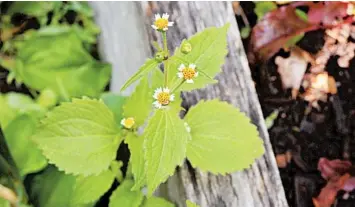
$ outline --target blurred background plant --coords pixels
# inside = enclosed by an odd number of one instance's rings
[[[97,199],[76,203],[72,202],[72,193],[75,186],[74,177],[70,175],[66,175],[47,163],[47,161],[40,151],[29,138],[34,131],[40,118],[49,110],[60,102],[68,101],[72,98],[85,96],[97,98],[103,94],[104,98],[108,104],[120,102],[122,98],[108,93],[102,94],[108,87],[111,76],[111,65],[100,61],[97,52],[97,35],[101,32],[93,20],[94,13],[87,2],[42,2],[1,2],[0,7],[0,108],[0,206],[58,206],[93,206]],[[104,186],[109,190],[112,181]]]

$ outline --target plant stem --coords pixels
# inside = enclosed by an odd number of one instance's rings
[[[166,32],[162,32],[163,42],[165,57],[163,58],[165,59],[163,63],[164,63],[164,75],[165,87],[167,87],[168,83],[168,61],[169,53],[168,49],[167,40]]]

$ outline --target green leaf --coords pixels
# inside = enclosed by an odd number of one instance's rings
[[[230,105],[225,102],[221,102],[217,100],[213,100],[200,102],[189,110],[184,120],[187,122],[191,129],[191,135],[192,139],[188,142],[187,149],[187,157],[193,166],[205,171],[224,174],[247,168],[253,163],[255,159],[261,156],[264,152],[263,143],[258,134],[257,128],[250,123],[250,119],[236,108]]]
[[[108,92],[101,94],[101,98],[109,109],[111,110],[114,115],[116,123],[119,124],[123,117],[123,105],[124,105],[126,101],[126,98],[127,97],[116,94]]]
[[[30,137],[35,130],[36,125],[36,121],[28,115],[20,115],[13,120],[4,130],[4,134],[9,148],[17,166],[22,177],[26,175],[26,174],[36,172],[42,169],[47,165],[47,161],[40,151],[32,141]]]
[[[298,17],[306,22],[308,21],[308,17],[307,13],[299,9],[296,9],[295,12]]]
[[[145,155],[147,179],[148,195],[150,196],[159,185],[161,183],[167,180],[168,177],[173,174],[177,165],[181,165],[186,155],[186,146],[189,135],[187,132],[183,122],[178,116],[175,110],[156,110],[154,115],[149,121],[147,126],[144,131],[143,135],[144,139],[144,143]]]
[[[72,1],[68,2],[69,6],[68,7],[69,9],[86,16],[88,17],[92,17],[94,16],[94,12],[92,8],[89,6],[88,2],[81,2]]]
[[[200,206],[194,203],[189,200],[186,200],[186,203],[187,207],[198,207]]]
[[[242,28],[240,34],[243,39],[246,39],[250,34],[251,30],[250,26],[246,26]]]
[[[50,108],[56,105],[58,101],[58,98],[54,91],[50,89],[46,89],[42,90],[39,96],[36,101],[39,105],[45,108]]]
[[[217,81],[212,79],[221,71],[221,67],[224,62],[225,57],[227,53],[227,41],[226,37],[229,26],[229,24],[227,24],[219,29],[214,27],[205,29],[205,30],[192,36],[188,41],[191,45],[192,49],[188,54],[183,53],[181,48],[177,48],[175,51],[174,56],[171,57],[168,62],[169,72],[169,88],[174,88],[180,84],[182,80],[177,76],[178,68],[183,62],[186,66],[191,63],[196,64],[196,69],[199,73],[198,77],[194,78],[194,84],[186,83],[186,82],[181,86],[180,90],[185,90],[187,91],[200,88],[204,88],[208,84],[216,83]],[[183,43],[180,45],[184,45],[184,41]]]
[[[75,183],[75,177],[71,175],[64,174],[64,173],[57,170],[54,166],[51,166],[45,170],[42,174],[36,176],[32,182],[31,187],[31,197],[36,201],[35,206],[48,207],[66,207],[70,206],[71,195],[72,195]]]
[[[123,114],[125,118],[132,117],[134,118],[136,127],[137,126],[139,126],[143,124],[150,113],[152,109],[153,97],[152,99],[153,94],[150,87],[149,86],[148,77],[143,77],[145,78],[141,79],[140,83],[136,88],[135,90],[127,100],[124,106],[123,107]]]
[[[175,205],[166,200],[162,198],[156,197],[149,197],[151,198],[147,198],[144,202],[143,207],[174,207]]]
[[[116,179],[120,182],[122,182],[123,178],[123,174],[121,170],[122,167],[124,163],[121,161],[113,160],[110,165],[110,169],[115,176]]]
[[[143,142],[144,140],[142,136],[138,136],[133,133],[129,133],[125,139],[125,143],[127,143],[130,151],[131,156],[130,157],[130,162],[134,179],[134,185],[132,189],[133,190],[138,190],[143,186],[144,186],[146,182],[146,178],[144,156]]]
[[[297,35],[287,40],[287,41],[284,46],[284,48],[289,48],[295,45],[304,37],[304,33]]]
[[[19,115],[24,114],[28,114],[34,117],[40,117],[44,115],[45,111],[41,106],[35,103],[33,99],[26,95],[18,93],[10,92],[11,93],[4,94],[0,94],[0,107],[1,111],[0,116],[0,124],[3,129],[6,128],[9,123],[15,118]]]
[[[101,101],[84,98],[85,99],[73,99],[73,101],[68,103],[63,103],[48,113],[46,118],[42,122],[33,138],[50,162],[54,164],[67,173],[80,174],[86,175],[97,174],[107,169],[110,165],[111,161],[115,159],[117,149],[119,144],[122,140],[119,129],[115,122],[113,114],[105,104]]]
[[[255,5],[254,11],[257,16],[257,21],[260,21],[265,15],[267,13],[275,9],[277,9],[277,6],[275,2],[267,1],[261,1],[259,2],[255,2],[254,1]]]
[[[6,14],[8,15],[12,15],[16,13],[25,14],[30,16],[41,17],[46,16],[48,13],[50,11],[60,4],[62,4],[62,2],[47,1],[19,1],[17,2],[13,2],[8,10]]]
[[[265,120],[266,127],[269,129],[273,126],[275,120],[278,116],[279,112],[280,111],[276,110],[272,112]]]
[[[111,66],[94,60],[91,56],[85,49],[80,38],[76,35],[75,31],[66,29],[62,30],[52,26],[51,29],[46,28],[30,36],[18,49],[18,53],[16,59],[16,66],[14,70],[16,75],[16,80],[22,81],[31,88],[36,90],[51,89],[63,100],[67,100],[71,97],[89,96],[93,97],[97,97],[107,84],[110,78],[111,72]]]
[[[79,204],[86,204],[91,203],[99,199],[111,186],[115,178],[115,176],[113,172],[109,170],[106,170],[98,175],[94,175],[86,177],[82,176],[77,176],[76,181],[74,188],[74,193],[73,191],[71,202],[72,206],[76,206]]]
[[[130,190],[134,184],[134,182],[130,180],[125,180],[112,194],[110,198],[109,207],[138,207],[140,206],[142,202],[144,197],[142,193],[139,191],[132,191]]]
[[[2,199],[0,196],[0,206],[3,207],[11,207],[10,204],[10,202],[6,201],[8,200]]]
[[[139,68],[138,72],[133,75],[124,85],[121,89],[121,91],[123,91],[133,83],[146,75],[151,71],[156,68],[159,64],[155,59],[149,59]]]

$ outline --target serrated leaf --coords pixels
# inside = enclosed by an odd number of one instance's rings
[[[130,151],[131,156],[130,157],[130,162],[134,179],[134,185],[131,190],[138,190],[143,186],[144,186],[146,182],[146,178],[144,157],[143,142],[144,140],[142,136],[138,136],[133,133],[129,133],[125,139],[125,143],[127,143]]]
[[[128,97],[123,108],[123,114],[125,118],[132,117],[134,118],[135,122],[135,126],[139,126],[143,124],[150,113],[152,109],[153,95],[149,86],[148,77],[143,77],[145,78],[142,78],[139,84],[131,95],[132,96]]]
[[[48,113],[46,118],[42,122],[33,138],[50,162],[54,164],[68,173],[88,175],[98,174],[108,168],[112,160],[114,160],[119,143],[122,141],[119,130],[115,122],[113,114],[109,109],[102,101],[86,99],[75,99],[71,102],[63,103]]]
[[[127,97],[112,93],[106,92],[108,93],[103,93],[101,96],[101,98],[108,107],[113,113],[114,114],[116,123],[119,124],[123,117],[123,106],[125,103]]]
[[[186,203],[187,207],[200,207],[200,206],[194,203],[189,200],[186,200]]]
[[[4,134],[9,148],[21,175],[21,176],[25,176],[26,174],[36,172],[42,169],[47,165],[47,161],[35,144],[30,140],[30,136],[32,135],[35,130],[36,124],[36,120],[27,115],[20,115],[12,121],[10,123],[4,130]]]
[[[181,48],[176,49],[174,54],[169,61],[169,84],[170,88],[174,88],[181,83],[181,79],[177,78],[178,67],[183,63],[186,65],[192,63],[196,65],[196,69],[199,73],[198,77],[194,78],[194,84],[185,83],[181,86],[180,90],[184,90],[189,91],[194,89],[203,88],[208,84],[216,83],[217,81],[212,79],[221,71],[221,66],[223,65],[225,57],[227,53],[227,39],[226,37],[229,26],[229,24],[227,24],[221,28],[211,27],[213,28],[208,28],[203,31],[192,36],[188,41],[191,45],[192,49],[188,54],[184,54]]]
[[[16,80],[23,81],[24,84],[35,90],[42,90],[48,88],[52,90],[63,100],[68,100],[72,97],[88,96],[97,97],[107,84],[110,79],[111,71],[111,65],[96,61],[84,48],[81,40],[73,29],[61,29],[61,27],[51,27],[42,29],[30,36],[28,40],[24,41],[18,49],[18,53],[16,57],[16,66],[14,70],[16,73]]]
[[[142,207],[173,207],[176,206],[172,203],[162,198],[156,197],[149,197],[151,198],[147,198],[144,202]]]
[[[130,189],[133,187],[134,183],[132,180],[125,180],[124,182],[119,185],[117,189],[113,192],[110,198],[109,207],[139,207],[141,204],[143,200],[144,196],[140,191],[131,191]]]
[[[73,187],[75,183],[75,177],[71,175],[64,174],[64,173],[57,170],[54,166],[51,166],[45,170],[42,174],[36,176],[32,182],[31,187],[31,196],[35,202],[35,206],[48,207],[68,207],[70,203],[71,196],[73,191]]]
[[[173,174],[177,165],[181,165],[186,155],[186,145],[189,134],[187,132],[183,122],[178,116],[175,110],[156,110],[149,122],[143,133],[146,165],[148,196],[152,195],[155,189],[171,175]]]
[[[76,177],[76,182],[74,186],[73,195],[72,193],[71,204],[72,206],[76,206],[79,204],[86,204],[91,203],[99,199],[111,186],[114,180],[115,176],[113,172],[109,170],[106,170],[98,175],[94,175],[86,177],[82,176],[80,176]]]
[[[121,89],[121,91],[123,91],[133,83],[146,75],[151,71],[156,68],[159,64],[155,59],[148,59],[139,69],[137,73],[136,73],[125,83]]]
[[[250,123],[250,119],[243,113],[233,106],[217,100],[205,101],[200,102],[195,106],[190,109],[184,119],[191,128],[191,135],[192,139],[188,142],[187,149],[187,157],[193,166],[205,171],[224,174],[247,168],[253,163],[255,159],[261,156],[264,152],[263,143],[258,134],[257,128]]]

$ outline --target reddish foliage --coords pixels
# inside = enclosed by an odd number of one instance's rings
[[[324,27],[333,27],[345,22],[337,20],[343,20],[343,18],[347,17],[347,10],[350,3],[340,2],[328,2],[324,3],[302,2],[298,2],[278,8],[265,15],[263,19],[253,28],[251,36],[251,51],[257,53],[258,57],[264,60],[269,58],[276,53],[279,49],[283,47],[288,40],[296,35],[309,31],[315,30]],[[308,20],[307,22],[301,19],[296,13],[296,6],[309,6],[308,16]],[[352,17],[345,19],[345,21],[352,21]],[[249,56],[253,57],[254,55]]]
[[[340,176],[346,173],[350,168],[352,164],[348,161],[343,161],[338,159],[334,160],[329,160],[325,158],[320,158],[319,162],[318,163],[318,169],[321,173],[322,177],[327,180],[335,177]]]
[[[310,6],[310,9],[308,13],[308,21],[314,24],[318,24],[322,23],[325,26],[332,26],[334,25],[334,21],[338,20],[342,20],[343,18],[347,16],[347,9],[349,4],[344,2],[320,2],[318,3],[308,2],[308,6]]]
[[[313,202],[316,207],[331,207],[335,200],[339,190],[344,190],[348,192],[352,191],[355,187],[355,178],[350,176],[349,171],[352,165],[349,161],[343,161],[338,159],[336,160],[329,160],[325,158],[320,158],[318,165],[318,169],[321,173],[322,177],[328,181],[327,186],[323,187],[320,193],[317,198],[313,198]]]
[[[317,198],[313,198],[313,202],[316,207],[331,207],[331,206],[334,202],[338,191],[342,189],[345,183],[349,178],[351,176],[348,174],[346,174],[336,179],[328,181],[327,185],[322,189],[318,197]]]

